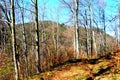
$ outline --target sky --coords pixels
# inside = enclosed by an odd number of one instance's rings
[[[68,11],[69,10],[64,7],[63,6],[59,0],[38,0],[39,14],[39,20],[43,20],[42,16],[40,16],[44,14],[42,13],[46,14],[44,16],[44,20],[49,20],[56,21],[60,23],[65,23],[70,20],[71,15],[72,14]],[[114,36],[113,26],[115,26],[113,21],[113,23],[106,22],[111,19],[116,15],[117,15],[118,4],[119,3],[115,2],[120,0],[99,0],[99,1],[103,2],[101,1],[105,2],[105,10],[106,24],[109,24],[109,26],[107,26],[107,33],[108,33],[113,36]],[[27,4],[29,4],[31,0],[24,0],[26,1],[26,5],[24,5],[28,7],[31,6]],[[30,18],[29,17],[25,19],[27,23],[28,21],[29,23]],[[32,13],[26,12],[28,16],[29,15]],[[30,10],[34,10],[35,9],[29,8]],[[68,1],[70,0],[66,0]],[[44,5],[45,3],[45,7]],[[102,4],[101,6],[103,6]],[[70,24],[69,22],[68,24]]]
[[[117,0],[98,0],[101,1],[105,2],[105,13],[106,21],[109,20],[111,20],[116,14],[117,16],[118,5],[117,1],[116,3]],[[105,29],[107,29],[107,33],[113,36],[115,36],[115,34],[113,30],[113,28],[115,25],[114,24],[116,23],[112,22],[114,23],[106,22],[106,26],[108,24],[107,28]],[[49,0],[48,3],[49,7],[53,7],[50,9],[54,9],[54,7],[56,7],[61,6],[59,1],[57,0]],[[62,23],[66,22],[69,18],[69,15],[68,17],[66,16],[70,14],[66,12],[65,14],[65,10],[60,10],[64,12],[63,13],[62,15],[61,13],[59,14],[64,16],[60,16],[60,22]],[[46,1],[47,1],[48,0],[46,0]],[[120,0],[118,0],[118,1],[119,1]],[[103,4],[102,5],[103,7]],[[53,13],[54,15],[54,12]],[[62,17],[62,18],[61,19],[61,17]]]
[[[47,10],[46,8],[47,12],[45,14],[47,15],[46,19],[49,20],[57,21],[56,20],[56,18],[59,23],[63,23],[67,21],[69,17],[68,15],[69,15],[65,8],[63,9],[60,1],[58,0],[44,0],[45,4],[46,3]],[[44,5],[42,4],[43,2],[42,3],[43,0],[39,0],[39,4]]]
[[[44,12],[44,20],[49,20],[56,21],[56,19],[59,23],[63,23],[67,21],[69,17],[68,15],[69,15],[67,11],[65,10],[67,9],[63,9],[61,6],[61,4],[59,0],[38,0],[38,4],[39,14],[39,20],[42,20],[43,19],[42,16]],[[27,7],[27,9],[31,10],[35,10],[33,9],[30,7],[28,7],[32,4],[31,1],[32,0],[25,0],[25,7]],[[24,22],[30,22],[30,20],[31,22],[30,17],[29,17],[25,19],[26,21]],[[29,15],[30,15],[32,14],[28,11],[26,11],[26,16]],[[29,4],[30,2],[31,4]],[[45,3],[45,7],[44,5]]]
[[[118,3],[116,2],[117,0],[115,1],[115,0],[106,0],[106,7],[105,10],[106,10],[106,19],[110,19],[113,18],[115,15],[118,15]],[[115,36],[115,32],[114,32],[114,29],[116,25],[115,25],[116,23],[115,22],[109,23],[109,25],[107,26],[107,33],[113,36]],[[118,1],[119,1],[119,0]]]

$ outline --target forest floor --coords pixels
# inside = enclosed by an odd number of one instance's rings
[[[73,61],[71,62],[66,62],[63,66],[63,64],[53,68],[52,70],[44,72],[38,75],[36,75],[32,77],[29,78],[29,80],[120,80],[120,52],[114,54],[110,54],[106,56],[104,56],[98,59],[92,59],[88,60],[86,59]]]

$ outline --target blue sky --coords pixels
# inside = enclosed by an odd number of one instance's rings
[[[56,21],[56,19],[58,19],[59,23],[63,23],[66,22],[68,20],[69,16],[68,16],[68,12],[66,11],[67,10],[62,8],[60,1],[59,0],[44,0],[45,3],[46,3],[46,7],[48,8],[46,9],[45,15],[47,15],[46,20],[53,20],[53,21]],[[40,4],[43,5],[43,3],[42,0],[39,0],[39,6]],[[59,19],[58,18],[59,18]]]
[[[48,20],[57,21],[60,23],[64,23],[70,19],[71,15],[71,13],[65,8],[63,8],[63,7],[59,0],[38,0],[39,10],[39,20],[42,20],[42,16],[41,16],[43,13],[44,12],[45,15],[44,20]],[[100,1],[105,1],[106,2],[105,13],[106,20],[108,20],[115,16],[116,15],[117,15],[118,4],[117,4],[115,0],[102,0]],[[112,35],[114,34],[112,26],[108,26],[110,27],[107,27],[107,32]],[[31,0],[26,0],[27,3],[26,4],[27,8],[28,7],[30,6],[28,5]],[[44,3],[46,8],[45,11],[45,13],[44,10],[44,5],[43,7]],[[27,18],[26,21],[28,20],[28,22],[30,18]],[[115,23],[109,23],[110,25]],[[29,9],[34,10],[34,9],[29,8]],[[27,14],[30,14],[28,11]]]
[[[106,0],[106,9],[105,7],[106,15],[106,19],[110,19],[116,15],[118,14],[118,3],[116,1],[118,0],[114,1],[116,0]],[[115,22],[111,22],[113,23],[108,23],[111,25],[107,26],[107,33],[108,33],[113,36],[115,36],[114,30],[115,26]]]

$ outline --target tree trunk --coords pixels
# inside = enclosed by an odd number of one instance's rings
[[[87,57],[89,54],[89,47],[88,46],[89,42],[88,37],[89,39],[88,34],[88,28],[87,30],[88,23],[87,18],[88,20],[86,11],[85,9],[85,25],[86,37],[86,47]],[[88,56],[88,58],[89,58],[89,57]]]
[[[11,16],[11,30],[12,34],[11,32],[11,38],[12,42],[10,43],[12,43],[12,47],[13,57],[14,62],[15,74],[15,79],[18,80],[19,78],[18,67],[17,62],[17,58],[18,56],[16,52],[16,43],[15,39],[16,41],[15,36],[16,38],[15,31],[15,18],[14,5],[14,0],[11,0],[11,7],[12,11]]]
[[[119,32],[118,35],[118,45],[120,48],[120,4],[119,6],[119,21],[118,32]],[[120,2],[119,1],[119,3],[120,3]]]
[[[103,47],[102,40],[102,33],[100,31],[99,37],[99,41],[100,51],[100,55],[102,52],[102,45]]]
[[[22,21],[22,29],[23,33],[22,31],[23,44],[23,50],[25,63],[25,68],[26,72],[25,73],[27,78],[28,76],[28,65],[27,52],[27,44],[25,31],[24,18],[24,10],[25,9],[21,9],[21,13]],[[24,2],[23,4],[23,8],[24,8]]]
[[[93,54],[93,53],[97,54],[96,45],[94,36],[94,32],[93,27],[94,29],[93,24],[93,14],[92,7],[93,6],[89,5],[90,17],[90,26],[91,38],[91,58]]]
[[[102,20],[104,31],[104,49],[106,55],[106,32],[105,19],[105,12],[103,8],[102,10]]]
[[[77,60],[79,56],[79,41],[78,36],[79,32],[78,23],[78,12],[79,8],[78,10],[79,6],[78,7],[79,0],[75,0],[75,6],[74,17],[74,21],[75,33],[74,42],[74,46],[75,50],[74,48],[75,52],[75,56]]]
[[[38,16],[38,0],[34,0],[35,8],[35,29],[36,33],[35,37],[36,41],[36,59],[37,69],[37,73],[39,73],[41,71],[40,66],[40,48],[39,41],[40,43],[39,36],[39,29]]]
[[[93,26],[93,22],[92,11],[91,5],[89,5],[89,9],[90,17],[90,30],[91,42],[91,56],[92,58],[93,50],[93,39],[92,36],[93,38],[92,32],[93,28],[92,30]]]
[[[56,42],[56,48],[57,58],[58,56],[58,51],[59,43],[58,45],[59,39],[59,29],[58,20],[57,22],[57,29]]]
[[[97,50],[96,46],[95,35],[94,31],[92,31],[92,36],[93,40],[92,38],[93,42],[94,52],[97,56]]]

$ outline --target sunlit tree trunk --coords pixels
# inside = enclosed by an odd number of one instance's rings
[[[89,53],[89,44],[88,46],[89,42],[88,37],[89,39],[88,32],[88,26],[87,28],[88,24],[88,20],[87,15],[87,11],[85,9],[85,25],[86,37],[86,47],[87,57]]]
[[[57,53],[58,45],[58,32],[59,32],[58,28],[58,23],[52,23],[52,34],[54,47],[54,49]],[[55,27],[56,25],[57,27]]]
[[[118,25],[118,31],[119,33],[118,33],[118,46],[120,47],[120,4],[119,5],[118,11],[119,11],[118,15],[119,14],[119,25]],[[120,3],[120,2],[119,2]]]
[[[97,56],[97,51],[95,38],[95,33],[96,32],[92,31],[92,34],[93,38],[92,36],[93,40],[92,38],[93,42],[94,52]]]
[[[100,51],[100,55],[102,52],[102,45],[103,47],[102,40],[102,33],[100,31],[99,37],[99,41]]]
[[[15,10],[14,5],[14,0],[11,0],[11,7],[12,11],[11,16],[11,38],[12,42],[10,43],[12,43],[12,47],[13,57],[14,63],[15,75],[15,79],[18,80],[19,80],[18,68],[17,61],[17,56],[18,56],[16,52],[16,46],[15,48],[16,45],[15,36],[16,38],[15,33],[15,13],[14,8]]]
[[[79,8],[78,10],[79,6],[78,7],[79,3],[79,0],[74,0],[75,4],[74,18],[74,27],[75,31],[74,42],[75,54],[76,60],[79,56],[79,41],[78,36],[79,32],[78,23],[78,12]]]
[[[42,25],[41,23],[42,31],[42,42],[44,42],[45,38],[45,24],[44,26],[45,22],[44,24],[45,12],[45,8],[46,10],[45,6],[45,2],[46,1],[42,0],[43,4],[42,15],[42,23],[41,21]],[[44,45],[43,44],[45,43],[42,43],[42,48]]]
[[[25,73],[27,78],[28,76],[28,65],[27,52],[27,44],[25,30],[24,17],[24,2],[22,0],[23,7],[22,5],[23,9],[21,7],[21,12],[22,24],[22,33],[23,45],[23,51],[24,55],[25,65],[26,72]]]
[[[91,58],[93,54],[93,53],[97,54],[96,45],[94,32],[93,27],[94,29],[93,24],[93,14],[92,5],[90,3],[89,7],[90,15],[90,28],[91,40]]]
[[[59,29],[58,20],[57,22],[57,29],[56,42],[56,50],[57,56],[58,58],[58,53],[59,41]]]
[[[104,49],[106,55],[106,32],[105,19],[105,11],[106,10],[102,9],[102,20],[104,31]]]
[[[38,0],[34,0],[35,8],[35,29],[36,33],[35,37],[36,41],[36,59],[37,69],[37,73],[39,73],[41,71],[40,66],[40,49],[39,40],[40,42],[39,37],[39,29],[38,16]]]

